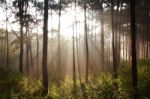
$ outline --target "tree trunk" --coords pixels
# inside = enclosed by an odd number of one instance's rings
[[[102,7],[101,20],[101,69],[103,72],[104,68],[104,60],[105,62],[104,55],[104,24],[103,13],[103,9]],[[102,4],[103,4],[103,0],[102,0]]]
[[[74,41],[75,43],[74,32],[74,25],[73,28],[73,93],[74,99],[76,99],[76,70],[75,57],[75,46]]]
[[[6,59],[7,70],[9,67],[9,41],[8,28],[8,24],[7,20],[8,22],[7,13],[7,9],[8,11],[7,4],[7,0],[6,3],[6,34],[7,46],[6,44],[7,48],[7,52]]]
[[[26,29],[26,68],[27,76],[29,73],[29,43],[28,39],[29,41],[28,34],[28,27],[26,27],[27,31]]]
[[[24,52],[23,45],[23,13],[24,1],[20,0],[18,2],[19,6],[18,4],[19,8],[20,18],[19,17],[20,21],[20,52],[19,65],[19,69],[20,73],[23,73],[23,50]]]
[[[85,43],[86,55],[86,74],[85,78],[86,84],[88,82],[89,68],[89,62],[88,64],[89,60],[89,53],[88,44],[88,40],[87,27],[87,21],[86,16],[87,10],[86,12],[87,8],[86,6],[87,6],[85,2],[84,4],[84,21],[85,19],[84,24],[84,31],[85,35],[84,33],[85,37],[84,35],[85,39]]]
[[[137,0],[130,0],[130,6],[131,12],[130,10],[131,22],[131,41],[132,55],[132,69],[131,67],[132,71],[132,97],[133,99],[137,99],[138,97],[138,87],[137,89],[138,86],[137,81],[138,83],[137,74],[137,66],[136,51],[136,28],[135,13],[135,1]]]
[[[113,61],[113,77],[116,78],[117,76],[117,65],[116,52],[115,41],[115,37],[114,24],[114,2],[115,1],[111,0],[111,12],[112,26],[112,47]]]
[[[32,51],[31,41],[29,37],[29,48],[30,60],[30,65],[32,66],[32,70],[34,70],[33,58]]]
[[[44,88],[42,94],[42,96],[46,96],[48,93],[48,77],[47,62],[47,51],[48,47],[47,49],[48,41],[48,0],[44,0],[44,19],[43,34],[43,50],[42,65],[42,79],[43,77],[42,83]]]
[[[60,42],[61,38],[60,36],[61,28],[61,8],[62,0],[59,0],[59,14],[58,12],[59,16],[58,29],[58,67],[59,77],[60,75],[59,79],[62,78],[62,73],[61,68],[60,64],[61,66],[61,40]]]
[[[37,65],[36,70],[36,75],[38,79],[39,74],[40,70],[39,72],[39,43],[38,30],[38,26],[37,28],[37,33],[36,37],[37,49],[36,56],[36,60],[37,64],[36,62]]]
[[[146,28],[147,36],[147,37],[146,40],[147,38],[146,45],[146,59],[150,58],[148,57],[149,51],[149,22],[148,20],[146,26],[147,30]],[[149,17],[149,15],[148,17],[149,11],[148,9],[147,12],[147,21]]]
[[[76,6],[77,8],[77,1],[75,0],[75,17],[74,15],[75,22],[75,26],[76,36],[76,40],[75,38],[76,42],[76,47],[77,59],[78,71],[80,86],[82,82],[81,75],[81,71],[80,62],[79,53],[80,49],[79,51],[79,46],[80,40],[78,38],[80,34],[78,36],[78,31],[79,33],[78,28],[77,15]],[[73,37],[74,37],[74,36],[73,35]],[[78,42],[78,40],[79,40],[79,41]],[[73,44],[74,44],[74,43],[73,42]]]
[[[36,33],[37,31],[36,40],[37,47],[36,50],[36,67],[37,65],[36,70],[36,77],[38,78],[40,73],[39,68],[39,36],[38,31],[39,33],[38,28],[38,24],[37,26]],[[37,11],[38,11],[36,7],[36,20],[37,18]],[[37,2],[36,0],[35,2]],[[37,5],[36,4],[36,6],[37,6]]]

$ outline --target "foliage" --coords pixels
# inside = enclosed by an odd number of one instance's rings
[[[139,89],[139,93],[142,99],[143,98],[145,99],[150,98],[150,90],[149,92],[150,88],[150,60],[140,60],[138,64],[139,64],[138,67],[139,68],[138,71],[138,79]]]
[[[42,85],[40,81],[33,80],[29,77],[27,77],[18,73],[13,72],[9,72],[3,69],[2,69],[3,71],[1,72],[2,74],[0,78],[0,94],[1,92],[0,97],[2,99],[9,99],[7,98],[16,99],[23,99],[25,98],[30,99],[37,96],[40,96]]]
[[[6,98],[15,99],[72,99],[73,97],[73,81],[71,76],[66,76],[66,78],[62,81],[57,82],[49,84],[49,92],[47,96],[45,97],[41,97],[42,89],[42,85],[40,80],[35,80],[15,72],[9,72],[5,69],[0,69],[0,99],[8,99]],[[83,83],[85,82],[80,83],[79,79],[77,79],[76,84],[76,93],[77,99],[83,99],[88,97],[90,99],[130,99],[131,97],[131,75],[130,66],[127,62],[122,62],[120,66],[118,79],[114,79],[109,73],[104,73],[98,76],[92,77],[88,83]],[[146,99],[150,98],[150,91],[149,93],[150,86],[150,61],[148,60],[140,60],[138,63],[138,87],[140,99]]]
[[[65,76],[67,77],[63,80],[65,81],[61,81],[60,84],[51,84],[49,88],[49,97],[51,97],[53,99],[72,99],[73,95],[73,84],[72,77],[70,76]],[[77,97],[81,97],[81,92],[79,82],[79,80],[77,80],[76,89],[76,93]]]
[[[97,78],[89,85],[90,89],[89,92],[90,90],[90,95],[92,96],[89,96],[93,98],[91,99],[127,99],[127,95],[128,96],[126,92],[123,88],[123,81],[122,83],[121,79],[117,78],[119,79],[113,79],[111,75],[109,75],[105,74],[107,75],[103,75],[98,78]]]

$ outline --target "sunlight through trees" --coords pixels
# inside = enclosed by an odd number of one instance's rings
[[[0,94],[0,99],[51,99],[126,99],[149,99],[150,97],[149,87],[150,79],[150,38],[149,29],[150,19],[150,0],[73,0],[0,0],[0,12],[1,16],[0,21]]]

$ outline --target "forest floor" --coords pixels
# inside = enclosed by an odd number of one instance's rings
[[[49,91],[47,96],[41,98],[42,88],[41,80],[35,80],[31,78],[12,71],[11,72],[1,68],[0,71],[0,99],[73,99],[73,80],[72,82],[71,76],[67,76],[60,84],[54,83],[50,83],[49,86]],[[83,97],[88,97],[88,99],[130,99],[132,90],[131,85],[131,72],[130,67],[126,62],[122,62],[120,67],[118,70],[118,77],[117,79],[113,79],[110,73],[104,73],[94,77],[91,77],[90,81],[87,84],[83,83],[81,85],[79,80],[77,80],[76,89],[76,95],[77,99],[86,99]],[[150,99],[150,60],[140,60],[138,63],[138,92],[140,99]]]

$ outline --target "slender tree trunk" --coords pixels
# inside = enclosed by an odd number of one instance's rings
[[[7,45],[6,44],[7,48],[6,63],[8,69],[9,67],[9,40],[8,29],[8,25],[7,22],[8,24],[7,20],[8,22],[7,14],[7,9],[8,11],[7,4],[7,0],[6,1],[6,35]]]
[[[122,7],[123,5],[121,1],[120,3],[120,13],[119,24],[119,28],[118,26],[119,30],[118,28],[119,34],[119,54],[121,54],[121,49],[122,51],[121,44],[121,31],[122,33],[121,29],[122,19]],[[121,58],[120,60],[121,55],[119,55],[119,64],[121,60]]]
[[[147,38],[146,47],[146,59],[148,59],[149,47],[149,22],[147,21],[146,27],[147,29],[146,28],[147,33],[147,37],[146,40]],[[149,14],[149,10],[147,10],[147,15]],[[147,16],[147,19],[150,17],[148,16]]]
[[[29,39],[30,41],[29,36],[29,22],[26,22],[25,21],[26,34],[25,32],[26,37],[25,42],[26,40],[26,70],[28,76],[29,74],[29,41],[30,43]],[[27,14],[27,10],[28,8],[27,1],[24,6],[25,6],[25,12],[24,10],[25,13],[25,17]],[[26,21],[29,19],[27,18],[25,18]]]
[[[128,53],[129,50],[128,49],[129,45],[128,40],[129,42],[128,38],[128,35],[126,35],[125,39],[126,37],[126,63],[128,59],[128,55],[129,51]]]
[[[93,8],[94,2],[92,2],[92,9],[91,7],[92,11],[92,28],[91,39],[93,42],[94,30],[94,22],[93,24],[94,20],[94,9]]]
[[[117,66],[116,68],[117,64],[116,56],[116,52],[115,48],[116,50],[115,45],[115,37],[114,24],[114,2],[115,1],[111,0],[111,12],[112,26],[112,47],[113,61],[113,77],[116,78],[117,76]]]
[[[0,52],[1,56],[0,59],[1,57],[0,61],[0,65],[3,66],[3,57],[2,59],[3,53],[3,40],[4,39],[0,40],[1,41]],[[3,37],[2,34],[1,37]]]
[[[20,73],[23,73],[23,50],[24,52],[23,45],[23,13],[24,1],[20,0],[18,2],[19,6],[20,20],[20,52],[19,65],[19,69]]]
[[[3,37],[2,48],[3,49],[2,53],[3,51],[2,58],[3,56],[2,61],[2,65],[5,66],[6,64],[6,48],[5,44],[6,46],[5,37],[5,33]]]
[[[73,50],[73,95],[74,99],[78,98],[76,96],[76,67],[75,54],[75,29],[73,24],[73,39],[72,44],[73,42],[72,46]],[[72,10],[76,10],[76,0],[75,2],[75,9]],[[74,17],[75,19],[75,16]],[[74,23],[74,20],[73,21]]]
[[[29,40],[29,47],[30,59],[30,63],[32,67],[32,69],[34,69],[33,58],[32,51],[32,47],[30,37]]]
[[[39,71],[40,73],[39,68],[39,39],[38,32],[38,28],[37,26],[37,30],[36,41],[37,46],[36,55],[36,63],[37,61],[36,65],[37,64],[36,70],[36,74],[37,78],[39,75]]]
[[[28,36],[28,27],[26,27],[27,31],[26,29],[26,68],[27,76],[29,73],[29,43],[28,39],[29,41]]]
[[[117,24],[116,29],[117,34],[118,32],[117,37],[118,37],[116,41],[118,41],[116,43],[117,49],[116,47],[117,51],[117,57],[116,55],[117,61],[117,69],[119,67],[120,63],[120,59],[121,55],[120,57],[121,49],[121,43],[120,42],[121,38],[120,27],[121,23],[121,19],[122,15],[121,16],[122,12],[121,14],[122,6],[122,2],[119,0],[117,0],[117,6],[116,19],[116,26]],[[118,19],[119,19],[117,23],[117,17],[118,15]],[[120,12],[119,10],[120,7]]]
[[[104,52],[105,54],[104,49],[104,24],[103,13],[103,9],[102,7],[101,20],[101,65],[102,67],[101,68],[103,72],[104,68],[104,60],[105,62],[104,56]],[[102,4],[103,2],[103,0],[102,0]]]
[[[61,79],[62,73],[61,68],[60,64],[61,66],[61,39],[60,35],[61,29],[61,10],[62,0],[59,0],[59,14],[58,12],[59,16],[58,29],[58,71],[60,75],[59,75]]]
[[[74,36],[74,29],[73,32],[73,91],[74,99],[76,99],[76,70],[75,57],[75,46],[74,41],[75,43]]]
[[[76,99],[76,71],[75,64],[76,66],[75,61],[75,50],[74,37],[74,33],[73,36],[73,91],[74,99]]]
[[[136,51],[136,28],[135,13],[135,4],[136,0],[130,0],[130,6],[131,12],[130,10],[131,20],[131,40],[132,54],[132,69],[131,67],[132,71],[132,98],[134,99],[138,99],[138,85],[137,81],[138,83],[137,74],[137,66]]]
[[[95,27],[94,28],[95,32],[94,30],[95,34],[94,37],[95,35],[94,40],[96,43],[97,39],[96,37],[97,35],[97,31],[96,30],[97,26],[96,25],[97,25],[95,21],[95,24],[94,23]]]
[[[126,59],[125,54],[125,35],[123,35],[123,59],[125,60]]]
[[[37,32],[36,39],[37,48],[36,53],[36,65],[37,63],[36,72],[36,76],[38,79],[39,75],[39,71],[40,73],[39,68],[39,36],[38,31],[39,33],[38,29],[38,25],[36,31]],[[37,18],[37,8],[36,10],[36,20]],[[37,2],[36,0],[35,2]],[[37,5],[36,4],[36,6],[37,6]]]
[[[51,58],[52,62],[51,64],[52,66],[52,70],[54,70],[54,53],[53,55],[54,51],[53,46],[54,48],[53,39],[54,41],[53,33],[52,28],[53,30],[53,20],[52,22],[53,18],[53,9],[51,7],[51,31],[52,39],[52,43],[51,48],[52,46],[51,50],[52,48],[52,54],[51,52],[52,56],[52,60]]]
[[[77,63],[78,67],[78,71],[80,86],[82,82],[81,75],[80,61],[79,56],[79,45],[80,41],[78,41],[78,36],[79,38],[78,32],[78,28],[77,15],[77,11],[76,10],[77,4],[76,0],[75,1],[75,13],[74,20],[75,18],[75,23],[76,37],[76,49],[77,57],[77,61],[78,65]],[[73,37],[74,37],[74,36],[73,35]],[[74,44],[74,43],[73,42],[73,44]]]
[[[86,74],[85,78],[86,84],[88,82],[89,68],[89,62],[88,64],[89,60],[89,54],[88,43],[88,39],[87,26],[87,21],[86,17],[87,11],[87,6],[85,2],[84,5],[84,21],[85,19],[84,24],[84,31],[85,35],[84,33],[85,37],[84,35],[85,39],[85,43],[86,55]]]
[[[140,37],[141,33],[140,29],[141,31],[142,18],[142,13],[140,11],[139,16],[139,27],[137,29],[137,45],[136,49],[137,47],[137,51],[139,54],[137,56],[137,60],[140,59],[141,59],[141,38]]]
[[[48,77],[47,62],[47,54],[48,46],[47,48],[48,42],[48,0],[44,0],[44,20],[43,35],[43,50],[42,65],[42,79],[43,77],[42,83],[44,88],[43,91],[42,95],[44,96],[48,94]]]

